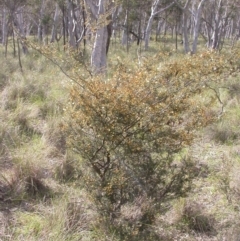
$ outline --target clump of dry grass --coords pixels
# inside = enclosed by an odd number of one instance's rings
[[[27,81],[21,80],[14,81],[8,84],[4,89],[1,95],[2,95],[2,106],[6,109],[13,109],[17,107],[20,101],[24,102],[28,102],[41,101],[45,99],[47,94],[48,87],[46,85],[36,82],[38,81],[32,82],[30,82],[35,80]]]
[[[230,98],[232,98],[236,97],[239,102],[240,98],[240,84],[238,79],[237,81],[235,81],[229,84],[229,86],[228,86]]]
[[[36,177],[32,176],[29,176],[25,178],[25,190],[28,196],[36,198],[37,197],[47,197],[45,196],[49,195],[50,191],[49,187],[46,186],[41,180]]]
[[[0,173],[0,197],[2,197],[2,200],[18,200],[17,203],[21,202],[25,199],[31,198],[48,197],[50,194],[50,190],[46,184],[42,180],[43,176],[43,172],[41,168],[36,169],[36,167],[29,165],[24,168],[22,164],[18,166],[18,169],[15,164],[13,168],[8,170],[4,169],[4,173]],[[11,201],[9,204],[11,205]]]
[[[46,145],[48,145],[52,146],[52,152],[50,155],[60,156],[65,155],[66,151],[66,135],[62,127],[62,120],[58,118],[57,119],[53,119],[49,120],[45,127],[43,131],[43,140]]]
[[[221,240],[235,241],[239,241],[240,239],[240,223],[238,222],[229,229],[224,237],[220,237],[224,239]]]
[[[213,233],[214,231],[214,222],[215,222],[214,218],[207,214],[205,210],[204,206],[199,203],[195,202],[187,202],[184,206],[182,212],[182,217],[184,222],[186,222],[186,223],[190,229],[196,232],[203,233]]]
[[[3,88],[4,90],[4,88],[7,84],[8,83],[8,79],[7,75],[2,72],[0,74],[0,92]]]
[[[155,218],[156,211],[154,202],[150,199],[145,196],[141,196],[136,198],[133,202],[129,202],[121,206],[119,213],[117,218],[115,217],[114,223],[111,223],[113,229],[121,238],[129,240],[157,240],[158,235],[156,233],[153,225]]]
[[[13,216],[9,210],[7,209],[1,209],[0,212],[0,236],[2,240],[10,240],[11,235],[9,235],[9,228],[12,223]]]
[[[215,126],[210,129],[211,134],[211,138],[217,142],[218,143],[224,144],[227,143],[237,140],[240,136],[240,132],[237,130],[236,130],[229,128],[229,125],[224,123],[224,124],[221,125],[221,124]]]
[[[75,160],[73,156],[72,156],[67,153],[64,157],[64,159],[56,166],[55,171],[55,177],[61,182],[67,182],[77,180],[81,175],[80,169],[79,171],[76,166],[77,165],[77,161]]]
[[[74,199],[73,199],[68,202],[67,201],[66,210],[66,217],[65,228],[67,232],[72,232],[76,231],[79,233],[83,232],[90,229],[92,224],[96,221],[94,213],[89,209],[89,205],[85,203],[87,202],[85,201],[87,200],[82,197]]]
[[[225,114],[224,114],[219,122],[212,125],[211,127],[207,128],[207,135],[214,141],[221,144],[230,144],[235,142],[239,139],[240,135],[239,124],[240,126],[240,114],[238,109],[234,107],[234,108],[227,109]]]
[[[5,74],[2,76],[6,76],[8,79],[10,76],[10,74],[19,73],[20,73],[18,63],[18,59],[16,58],[4,58],[4,57],[1,52],[0,60],[1,70],[2,70],[1,72]]]
[[[30,136],[34,133],[34,130],[31,128],[30,123],[29,116],[28,118],[29,112],[27,108],[25,108],[24,104],[21,104],[16,110],[12,116],[11,115],[11,120],[13,121],[15,126],[18,128],[19,128],[20,133],[24,134],[25,133]]]
[[[8,120],[8,113],[0,110],[0,123],[1,121],[0,130],[0,169],[8,167],[9,169],[12,165],[12,157],[11,153],[13,149],[17,146],[18,146],[21,141],[21,136],[19,128],[16,126],[14,124],[9,118]]]
[[[0,173],[0,200],[7,206],[13,206],[11,205],[15,203],[15,201],[12,200],[16,200],[16,204],[17,203],[19,203],[18,201],[23,192],[23,183],[21,179],[18,170],[15,168],[11,168],[13,169],[3,169]]]

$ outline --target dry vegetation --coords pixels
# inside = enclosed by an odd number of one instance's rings
[[[76,240],[90,241],[155,240],[171,240],[238,241],[240,237],[239,199],[240,195],[240,146],[239,115],[240,87],[237,60],[232,68],[227,61],[228,53],[224,56],[206,53],[199,57],[184,56],[174,53],[167,54],[163,51],[158,57],[159,70],[154,69],[155,65],[146,65],[145,72],[136,74],[135,70],[137,66],[133,64],[126,70],[121,69],[121,74],[124,78],[124,85],[114,83],[117,74],[112,71],[108,77],[114,81],[103,83],[96,78],[92,83],[91,87],[94,94],[101,93],[100,97],[101,105],[110,108],[111,113],[130,113],[134,106],[139,105],[135,117],[147,106],[145,102],[139,104],[139,95],[134,96],[136,86],[147,86],[145,82],[141,82],[141,78],[146,79],[149,73],[151,78],[159,71],[161,75],[177,84],[180,78],[193,80],[199,85],[198,80],[204,76],[203,81],[209,86],[201,90],[197,86],[187,91],[201,91],[201,96],[189,96],[190,103],[202,103],[201,113],[198,117],[198,129],[194,128],[193,121],[186,126],[194,131],[194,135],[181,137],[189,145],[174,147],[174,156],[169,167],[175,165],[187,175],[191,176],[191,188],[176,196],[176,190],[159,201],[152,192],[148,195],[135,189],[131,180],[124,190],[125,199],[120,208],[112,211],[119,199],[109,202],[111,194],[120,184],[120,178],[129,178],[123,170],[113,168],[115,174],[108,175],[108,185],[102,182],[86,160],[90,152],[85,156],[74,153],[68,145],[74,138],[68,139],[71,134],[66,127],[66,122],[69,112],[69,94],[73,84],[60,70],[44,57],[33,51],[30,55],[22,57],[23,72],[19,69],[18,60],[11,57],[5,58],[1,53],[0,91],[0,240],[8,241],[39,240],[47,241]],[[133,55],[126,56],[122,49],[117,52],[111,51],[109,66],[114,67],[116,63],[124,63],[126,59],[134,59],[135,63],[139,63],[138,57],[134,55],[137,51],[132,47]],[[185,104],[171,116],[164,117],[154,116],[164,121],[170,126],[175,125],[169,118],[186,118],[184,112],[190,105],[181,99]],[[111,109],[108,103],[114,104],[114,98],[121,94],[122,90],[132,101],[131,108],[125,109],[126,96]],[[118,151],[119,156],[124,154],[131,161],[134,155],[124,149]],[[82,140],[79,131],[76,136],[80,150],[87,139]],[[77,99],[80,92],[75,86],[72,98],[82,101],[85,97],[84,92],[81,100]],[[114,127],[108,126],[113,133],[124,124],[116,121]],[[171,150],[171,141],[164,140],[160,143]],[[189,161],[186,169],[181,169],[180,160]],[[118,90],[112,95],[103,91],[107,89],[115,88]],[[143,115],[141,125],[148,124],[150,120]],[[212,60],[216,69],[206,68]],[[159,186],[159,180],[154,175],[152,180]],[[105,119],[100,120],[92,114],[93,118],[98,124]],[[103,216],[104,211],[108,212],[115,217]],[[204,108],[204,104],[211,105],[211,111]],[[108,133],[108,129],[101,129],[101,135]],[[135,159],[141,164],[144,170],[144,161]],[[70,70],[71,65],[65,64],[65,69]],[[106,147],[115,142],[113,137]],[[186,74],[184,68],[193,70]],[[136,144],[133,137],[129,144]],[[151,115],[156,114],[153,105]],[[173,108],[178,107],[177,98]],[[196,109],[192,109],[191,115],[196,113]],[[92,99],[92,103],[97,104],[96,99]],[[152,99],[146,100],[152,105]],[[166,186],[167,180],[161,180]],[[76,73],[81,77],[83,73]],[[130,195],[131,192],[139,195]],[[153,187],[153,191],[159,190]],[[170,105],[171,101],[165,104]],[[99,88],[95,88],[96,83]]]

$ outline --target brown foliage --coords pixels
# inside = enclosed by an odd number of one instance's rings
[[[122,206],[140,197],[145,196],[155,203],[151,209],[157,208],[161,202],[177,195],[184,195],[189,189],[194,173],[193,162],[188,158],[180,158],[179,153],[192,142],[196,130],[211,123],[215,119],[214,112],[209,111],[210,106],[216,101],[213,95],[201,102],[201,95],[208,85],[209,79],[216,81],[222,78],[224,73],[234,71],[233,63],[217,53],[207,52],[200,55],[187,56],[180,60],[173,61],[160,65],[159,58],[164,63],[165,56],[159,56],[139,68],[131,70],[120,63],[110,80],[98,75],[73,87],[71,93],[70,104],[67,110],[69,117],[68,129],[69,133],[69,145],[81,155],[87,167],[91,169],[93,173],[86,172],[85,183],[99,205],[99,209],[114,220],[119,214]],[[141,229],[148,226],[154,220],[154,216],[150,219],[146,219],[141,225]]]

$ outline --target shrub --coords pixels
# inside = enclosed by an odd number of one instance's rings
[[[213,121],[215,117],[209,108],[215,100],[211,95],[209,100],[205,99],[204,103],[196,96],[204,91],[207,84],[207,78],[220,78],[221,74],[228,68],[228,62],[218,54],[208,52],[198,56],[186,56],[182,61],[172,61],[161,66],[157,64],[160,59],[156,58],[138,68],[132,70],[121,64],[109,80],[101,76],[94,76],[86,81],[79,81],[71,90],[70,104],[65,112],[69,115],[67,130],[69,134],[68,143],[73,150],[80,154],[87,169],[83,174],[84,181],[87,188],[93,196],[100,211],[111,220],[117,220],[121,215],[121,210],[126,204],[133,203],[139,198],[146,197],[152,204],[144,213],[137,231],[137,240],[144,236],[142,234],[154,221],[156,211],[160,208],[162,202],[180,195],[185,195],[191,185],[191,181],[194,176],[194,164],[190,158],[181,158],[179,154],[191,143],[198,128],[207,125]],[[129,222],[125,227],[131,227],[131,223]],[[164,55],[159,57],[164,60]]]

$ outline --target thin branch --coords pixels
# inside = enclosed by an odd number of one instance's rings
[[[219,115],[220,116],[221,116],[224,110],[224,104],[221,99],[220,94],[217,90],[206,83],[206,86],[214,92],[218,100],[221,105],[221,111]]]

